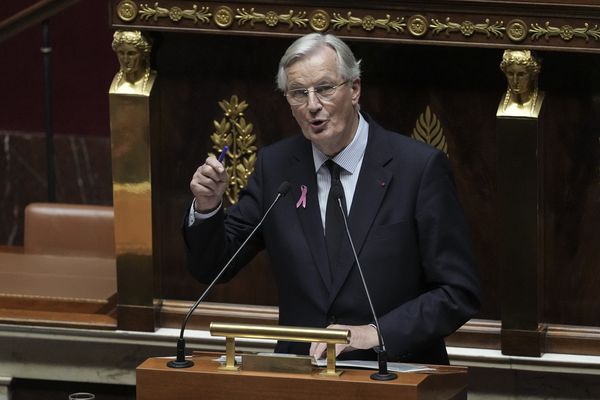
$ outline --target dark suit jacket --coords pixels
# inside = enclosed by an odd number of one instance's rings
[[[431,147],[396,133],[385,130],[370,119],[368,142],[349,216],[349,226],[379,320],[389,359],[393,361],[445,364],[448,360],[443,338],[452,333],[476,313],[479,307],[479,279],[473,260],[464,216],[455,189],[447,157]],[[317,186],[310,142],[302,136],[295,136],[263,148],[259,155],[254,172],[237,205],[199,224],[184,228],[190,271],[199,281],[210,282],[258,222],[274,198],[281,183],[286,180],[292,185],[289,193],[275,206],[261,228],[222,278],[227,281],[259,251],[266,247],[279,289],[280,325],[324,327],[332,323],[355,325],[371,323],[373,319],[348,241],[343,242],[339,269],[331,280],[317,194]],[[277,351],[307,354],[308,344],[279,342]],[[356,359],[375,359],[375,352],[368,350],[348,352],[345,357]],[[306,207],[296,208],[301,184],[308,187]]]

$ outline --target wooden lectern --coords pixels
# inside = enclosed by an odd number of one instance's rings
[[[370,380],[371,370],[345,369],[343,375],[334,377],[320,375],[316,367],[311,374],[305,374],[241,371],[234,372],[218,370],[220,364],[215,360],[221,354],[209,353],[201,353],[193,356],[194,366],[184,369],[175,369],[167,367],[167,358],[149,358],[137,368],[136,389],[138,400],[156,400],[169,399],[188,400],[201,398],[206,400],[219,399],[227,400],[236,399],[258,400],[305,399],[331,399],[342,398],[346,400],[384,399],[423,400],[427,399],[446,400],[467,399],[467,371],[466,367],[444,366],[435,366],[435,372],[419,373],[401,373],[396,380],[385,382]]]

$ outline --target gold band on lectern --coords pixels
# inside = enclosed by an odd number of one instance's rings
[[[286,326],[259,325],[247,324],[232,324],[211,322],[210,327],[210,334],[213,336],[224,336],[226,339],[226,364],[220,369],[229,370],[238,370],[239,368],[235,366],[235,338],[271,339],[292,341],[299,342],[323,342],[327,344],[327,369],[320,374],[331,376],[332,375],[340,375],[343,371],[337,371],[335,367],[335,344],[347,344],[350,340],[350,331],[338,329],[309,328]]]

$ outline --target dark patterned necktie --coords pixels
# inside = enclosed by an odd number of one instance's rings
[[[329,262],[332,280],[336,269],[336,264],[338,260],[340,245],[344,236],[345,231],[343,218],[336,195],[341,194],[341,199],[344,210],[346,210],[344,191],[340,179],[340,166],[330,159],[326,163],[331,175],[331,185],[327,202],[325,222],[325,235],[328,253]]]

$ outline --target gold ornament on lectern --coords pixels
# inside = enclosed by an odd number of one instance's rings
[[[508,85],[505,95],[498,108],[497,116],[511,116],[536,118],[539,114],[544,94],[538,90],[538,78],[541,68],[541,61],[530,50],[505,50],[503,56],[500,66],[506,77]]]
[[[150,69],[150,55],[152,44],[150,39],[145,37],[140,31],[123,31],[119,30],[114,33],[113,37],[112,48],[115,52],[119,61],[120,69],[114,78],[110,90],[111,93],[129,94],[142,94],[147,95],[156,76],[156,72]]]

